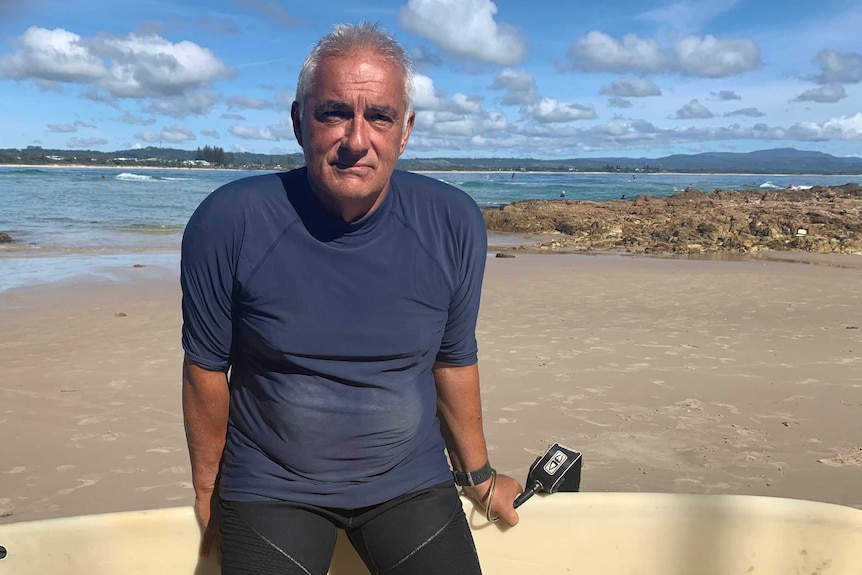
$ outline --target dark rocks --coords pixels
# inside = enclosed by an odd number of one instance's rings
[[[529,200],[483,210],[487,228],[492,231],[544,234],[555,233],[560,237],[534,246],[546,249],[619,249],[631,252],[660,253],[703,253],[718,252],[749,253],[764,249],[802,251],[820,253],[862,253],[862,186],[851,184],[828,188],[769,190],[754,189],[734,191],[720,189],[706,194],[692,187],[668,197],[639,196],[632,201],[593,202],[566,200]]]
[[[5,243],[13,243],[15,240],[8,234],[4,232],[0,232],[0,244]]]

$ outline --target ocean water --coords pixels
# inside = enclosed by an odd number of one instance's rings
[[[212,191],[224,183],[259,172],[216,170],[159,170],[0,167],[0,231],[10,235],[17,241],[0,245],[0,291],[16,287],[63,280],[80,275],[108,277],[110,267],[134,264],[176,266],[182,233],[186,222],[199,203]],[[707,192],[717,188],[739,189],[746,188],[782,189],[791,186],[838,185],[862,179],[856,176],[638,174],[569,173],[485,172],[435,172],[428,175],[459,187],[472,196],[480,206],[493,206],[525,199],[558,199],[564,191],[566,199],[603,201],[625,198],[632,199],[642,194],[665,196],[690,185]]]

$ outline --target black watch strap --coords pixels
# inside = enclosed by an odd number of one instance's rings
[[[458,470],[453,471],[454,481],[457,486],[473,486],[481,484],[491,478],[493,470],[489,461],[484,466],[479,469],[470,472],[456,471]]]

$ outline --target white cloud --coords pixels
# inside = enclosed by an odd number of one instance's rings
[[[413,104],[416,111],[425,110],[435,110],[441,108],[445,98],[434,88],[433,81],[430,77],[420,74],[414,74],[414,100]]]
[[[711,92],[710,94],[715,98],[720,101],[742,100],[742,98],[735,91],[729,90],[721,90],[718,92]]]
[[[496,149],[508,148],[518,142],[519,138],[511,136],[512,127],[503,115],[461,116],[445,112],[420,111],[416,117],[416,127],[408,148],[412,151],[423,151],[444,149],[453,152],[466,149],[476,154],[480,142],[486,142]]]
[[[203,48],[192,42],[184,41],[174,44],[158,36],[139,36],[131,34],[126,37],[99,37],[86,41],[93,53],[109,59],[111,63],[109,74],[101,80],[101,85],[115,97],[133,97],[174,96],[207,85],[213,80],[227,76],[229,72],[227,66],[207,49]]]
[[[840,84],[844,83],[851,84],[862,82],[862,54],[854,52],[838,52],[831,50],[824,50],[818,53],[816,60],[820,68],[820,73],[811,78],[819,84]]]
[[[809,140],[851,140],[862,139],[862,113],[857,113],[852,116],[843,116],[831,119],[819,124],[808,122],[796,124],[790,130],[795,138]]]
[[[546,97],[536,104],[527,107],[527,112],[531,117],[539,122],[546,123],[557,123],[593,119],[596,117],[595,110],[591,107],[581,105],[572,103],[562,102]]]
[[[293,140],[295,137],[292,121],[288,119],[283,119],[277,124],[268,126],[266,130],[279,140]]]
[[[134,125],[139,125],[144,126],[151,125],[155,123],[155,119],[149,118],[144,118],[138,117],[128,112],[126,112],[120,117],[120,121],[127,124]]]
[[[802,102],[806,101],[820,103],[835,103],[846,97],[846,93],[843,86],[836,84],[822,86],[805,91],[793,100]]]
[[[787,128],[763,124],[747,127],[736,125],[721,127],[682,128],[664,129],[644,120],[618,121],[579,129],[572,124],[553,124],[533,122],[508,126],[505,131],[492,133],[479,131],[479,126],[461,121],[458,130],[450,129],[433,132],[416,132],[409,149],[413,152],[448,150],[447,155],[493,155],[498,156],[507,154],[552,157],[571,157],[574,150],[589,152],[608,150],[616,154],[620,148],[656,150],[672,146],[748,140],[762,142],[821,142],[829,139],[862,141],[862,128],[854,125],[862,119],[845,118],[820,124],[796,125]]]
[[[759,68],[762,64],[759,48],[753,41],[746,39],[719,40],[710,34],[701,38],[690,36],[681,39],[675,46],[676,63],[683,75],[713,78],[720,78],[734,75]]]
[[[207,113],[219,100],[219,96],[210,90],[204,90],[181,96],[156,100],[150,103],[146,108],[150,112],[169,116],[177,118],[183,118],[192,115],[199,115]]]
[[[169,143],[174,144],[197,140],[196,137],[192,131],[175,124],[171,127],[162,129],[159,133],[143,132],[136,134],[136,138],[148,143]]]
[[[196,137],[192,131],[186,128],[176,125],[171,126],[171,127],[163,129],[160,133],[162,141],[170,143],[179,143],[196,140]]]
[[[620,79],[614,80],[611,84],[600,89],[600,94],[614,96],[623,98],[658,96],[662,94],[661,90],[655,83],[648,79],[644,78],[631,78],[627,79]]]
[[[478,114],[482,113],[481,100],[476,97],[472,97],[459,93],[455,93],[452,98],[451,101],[454,111],[461,112],[467,114]]]
[[[600,31],[591,31],[586,36],[579,39],[569,48],[568,54],[575,69],[590,72],[660,72],[667,68],[667,53],[663,53],[660,49],[657,41],[650,39],[643,39],[633,34],[626,34],[620,42]]]
[[[230,133],[239,138],[243,139],[258,140],[277,141],[279,138],[274,135],[271,130],[267,129],[255,128],[243,126],[234,126],[230,128]]]
[[[216,139],[220,139],[220,133],[218,130],[212,129],[202,129],[199,134]]]
[[[740,109],[730,112],[724,114],[725,117],[739,116],[752,117],[762,117],[766,115],[762,112],[761,112],[755,107],[749,107]]]
[[[79,128],[96,128],[96,126],[81,121],[77,121],[72,124],[48,124],[47,127],[49,132],[56,133],[72,133],[77,132]]]
[[[47,127],[49,132],[56,133],[73,133],[78,131],[78,127],[74,125],[70,124],[48,124]]]
[[[526,71],[509,68],[505,68],[496,76],[491,86],[492,90],[501,90],[506,92],[500,101],[504,105],[528,105],[536,103],[540,98],[533,75]]]
[[[710,34],[703,37],[687,36],[678,39],[670,48],[662,48],[656,40],[628,34],[619,41],[600,31],[593,31],[579,39],[569,48],[568,53],[571,67],[576,70],[588,72],[637,73],[676,73],[686,76],[713,78],[720,78],[734,75],[759,68],[762,64],[759,48],[752,40],[746,39],[719,40]]]
[[[49,30],[35,26],[30,28],[17,40],[18,50],[13,54],[0,59],[0,74],[13,79],[37,79],[62,82],[83,83],[97,81],[105,76],[107,71],[102,61],[81,44],[82,37],[62,29]]]
[[[706,119],[715,117],[713,113],[696,99],[690,101],[690,103],[685,105],[676,112],[674,118],[679,119]]]
[[[89,86],[81,92],[81,98],[95,102],[102,103],[118,110],[120,109],[120,106],[116,99],[108,95],[101,93],[97,87],[93,86]],[[37,84],[40,81],[36,80]]]
[[[618,97],[612,97],[608,99],[608,106],[614,108],[618,108],[623,109],[632,107],[632,102],[626,99]]]
[[[481,104],[481,97],[455,93],[450,100],[447,100],[445,94],[435,88],[431,78],[421,74],[414,74],[414,109],[418,112],[439,112],[435,117],[438,121],[443,121],[445,117],[455,120],[461,119],[465,115],[484,115]]]
[[[190,90],[197,89],[229,74],[228,67],[208,50],[188,41],[172,43],[156,35],[141,36],[134,34],[123,37],[102,35],[91,38],[85,38],[63,29],[49,30],[32,26],[18,40],[18,50],[0,60],[0,74],[11,79],[89,84],[103,89],[115,97],[138,98],[181,95]]]
[[[527,48],[519,32],[511,26],[497,23],[494,18],[497,8],[493,1],[487,0],[409,0],[406,6],[401,8],[400,18],[402,26],[407,30],[425,37],[446,53],[504,66],[518,64],[527,57]]]

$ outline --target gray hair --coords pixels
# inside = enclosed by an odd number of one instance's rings
[[[413,104],[414,89],[412,64],[409,56],[393,37],[376,25],[365,21],[358,24],[339,24],[320,40],[307,56],[300,70],[295,99],[298,104],[300,120],[304,117],[305,102],[311,91],[316,70],[321,60],[327,57],[337,57],[353,54],[362,49],[367,49],[400,68],[403,74],[406,111],[404,122],[405,129]]]

